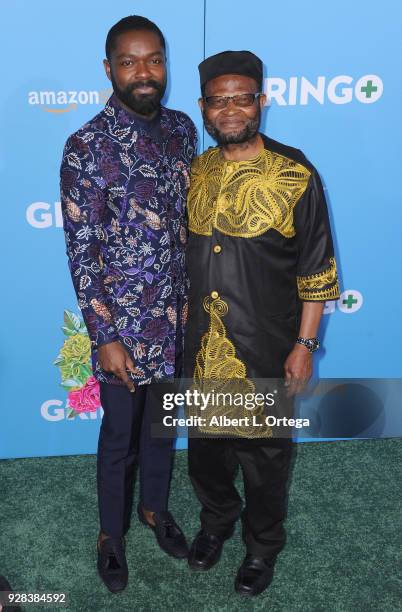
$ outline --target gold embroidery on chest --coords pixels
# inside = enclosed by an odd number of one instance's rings
[[[191,185],[188,198],[189,230],[197,234],[211,235],[214,228],[227,235],[248,238],[258,236],[272,228],[289,238],[295,235],[293,220],[293,208],[306,189],[310,173],[305,167],[285,157],[264,149],[255,159],[239,162],[224,162],[219,149],[212,149],[201,156],[194,163],[192,168]]]

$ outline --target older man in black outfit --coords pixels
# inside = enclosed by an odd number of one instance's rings
[[[187,252],[187,265],[190,278],[190,306],[185,351],[187,370],[196,381],[229,379],[246,382],[252,379],[284,379],[290,396],[298,391],[312,373],[312,354],[319,346],[317,335],[325,301],[339,298],[337,274],[326,204],[319,175],[301,151],[272,140],[259,132],[260,118],[266,99],[262,91],[263,66],[260,59],[248,51],[227,51],[205,59],[199,66],[202,96],[199,101],[206,129],[219,145],[209,149],[193,162],[188,207],[190,237]],[[189,438],[189,471],[192,483],[201,505],[201,529],[190,548],[189,563],[192,569],[207,570],[218,561],[224,540],[232,536],[234,524],[241,514],[242,500],[233,484],[238,465],[242,467],[246,504],[242,514],[243,538],[248,552],[236,576],[235,589],[240,595],[253,596],[262,592],[272,580],[274,562],[285,541],[284,521],[287,479],[292,446],[291,439],[272,438]]]

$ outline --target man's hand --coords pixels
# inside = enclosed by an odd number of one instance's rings
[[[135,374],[135,366],[132,360],[124,348],[119,341],[116,341],[99,346],[98,350],[98,357],[101,368],[105,371],[112,373],[126,384],[130,392],[135,392],[135,388],[133,383],[127,373],[127,369]]]
[[[288,387],[287,394],[288,397],[301,392],[312,375],[312,355],[304,345],[296,344],[287,359],[284,366],[285,374],[285,386]]]

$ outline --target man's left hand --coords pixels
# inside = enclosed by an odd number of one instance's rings
[[[284,367],[285,375],[285,385],[287,388],[287,396],[289,397],[301,392],[311,377],[312,373],[312,355],[304,345],[296,344],[286,360]]]

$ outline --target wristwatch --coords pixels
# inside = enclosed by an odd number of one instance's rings
[[[296,341],[296,343],[304,345],[309,351],[311,353],[315,352],[320,346],[320,341],[316,338],[308,338],[298,337]]]

